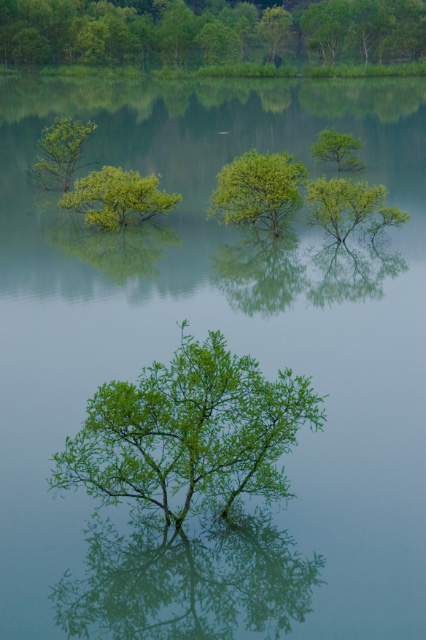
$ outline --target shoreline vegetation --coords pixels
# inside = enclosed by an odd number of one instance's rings
[[[68,66],[36,66],[30,65],[17,68],[10,68],[0,64],[0,75],[38,75],[44,77],[96,77],[105,79],[150,77],[165,80],[171,80],[208,78],[345,78],[412,77],[426,76],[426,59],[405,64],[385,65],[372,64],[353,65],[343,64],[334,66],[328,65],[321,66],[305,65],[301,68],[290,65],[276,66],[270,63],[261,64],[251,63],[216,65],[205,66],[193,71],[189,71],[182,69],[165,68],[148,72],[134,66],[123,66],[115,67],[78,65]]]

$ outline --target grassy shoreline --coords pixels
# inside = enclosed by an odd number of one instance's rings
[[[155,70],[148,73],[136,67],[94,67],[79,65],[70,66],[11,69],[0,65],[0,75],[11,76],[26,74],[34,74],[43,77],[94,77],[107,79],[151,77],[163,80],[171,80],[209,78],[342,78],[415,77],[426,76],[426,59],[415,62],[399,65],[351,65],[343,64],[335,67],[306,65],[299,69],[295,66],[287,65],[276,67],[270,63],[264,64],[247,63],[234,65],[222,65],[202,67],[194,71],[167,69]]]

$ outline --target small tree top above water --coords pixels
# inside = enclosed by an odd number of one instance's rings
[[[169,194],[157,188],[160,182],[159,177],[154,175],[143,177],[136,171],[124,171],[120,168],[105,166],[99,171],[93,171],[86,177],[76,181],[73,191],[65,195],[59,203],[60,207],[74,210],[85,213],[85,225],[115,230],[132,222],[142,222],[162,213],[166,214],[175,208],[181,199],[181,194]]]
[[[37,144],[42,153],[30,170],[30,174],[38,186],[50,190],[59,184],[65,193],[69,190],[73,174],[85,165],[83,161],[83,152],[89,137],[98,126],[90,120],[84,125],[81,121],[63,117],[57,117],[53,124],[45,128],[40,139]]]
[[[259,370],[259,364],[249,356],[238,357],[229,351],[221,332],[210,332],[203,344],[183,333],[182,342],[168,366],[156,362],[143,371],[138,384],[114,381],[103,385],[88,404],[88,415],[83,428],[74,439],[67,438],[65,452],[53,456],[56,464],[50,483],[52,487],[60,489],[75,488],[83,484],[89,494],[99,497],[106,503],[114,503],[124,497],[136,498],[144,507],[163,511],[167,524],[173,523],[179,528],[193,506],[213,505],[224,518],[242,495],[263,495],[268,502],[289,497],[288,482],[279,463],[282,455],[289,452],[296,443],[298,431],[305,422],[315,429],[322,428],[325,418],[321,405],[323,400],[313,392],[309,378],[293,375],[292,370],[279,371],[276,381],[268,382]]]
[[[285,152],[278,154],[265,153],[261,155],[257,150],[252,149],[223,167],[218,176],[218,188],[212,193],[210,215],[214,216],[223,213],[225,223],[242,224],[246,223],[269,227],[277,237],[280,223],[291,218],[300,207],[302,202],[299,187],[306,182],[309,173],[301,162],[293,162],[295,157]]]
[[[333,161],[337,163],[338,171],[357,171],[366,167],[366,163],[358,159],[358,155],[355,152],[363,147],[363,143],[360,138],[356,138],[351,134],[341,133],[333,129],[325,129],[318,134],[317,140],[311,147],[311,153],[312,157],[316,158],[318,164]]]

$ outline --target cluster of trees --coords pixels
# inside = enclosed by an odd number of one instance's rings
[[[123,171],[120,167],[104,166],[100,171],[93,171],[86,177],[76,180],[73,190],[69,192],[74,173],[86,165],[83,154],[89,137],[98,126],[90,121],[84,125],[78,120],[57,117],[53,124],[45,128],[37,144],[41,153],[28,172],[37,185],[44,189],[52,189],[59,184],[65,194],[58,205],[62,208],[84,213],[86,225],[114,231],[133,222],[142,222],[161,214],[167,214],[176,207],[181,198],[180,194],[169,194],[158,189],[161,177],[154,175],[143,177],[136,171]]]
[[[333,64],[344,56],[359,61],[404,62],[425,56],[426,10],[424,0],[325,0],[313,3],[302,0],[286,3],[286,8],[248,2],[229,3],[225,0],[196,0],[186,3],[182,0],[98,0],[0,0],[0,50],[3,63],[38,64],[72,64],[109,65],[136,64],[146,68],[156,66],[186,68],[206,64],[269,61],[276,64],[285,53],[298,54],[306,47],[324,62]]]
[[[276,237],[280,234],[280,226],[293,218],[304,202],[299,187],[307,185],[307,201],[311,214],[310,223],[321,227],[339,243],[344,242],[354,230],[369,233],[373,240],[381,230],[390,226],[401,226],[409,219],[409,215],[395,207],[386,207],[386,189],[383,185],[371,186],[366,182],[356,182],[341,178],[308,180],[308,172],[302,162],[294,162],[294,157],[286,152],[261,154],[252,149],[223,167],[218,176],[218,185],[211,198],[210,216],[223,215],[225,223],[255,225],[271,229]],[[143,177],[136,171],[124,171],[120,168],[106,166],[76,181],[73,190],[68,193],[74,172],[79,168],[87,140],[97,126],[89,121],[86,125],[68,118],[56,118],[52,125],[44,129],[38,146],[42,153],[29,171],[40,186],[46,189],[59,182],[65,194],[59,203],[60,207],[84,213],[86,225],[115,231],[131,222],[140,223],[175,209],[181,198],[180,193],[169,194],[158,189],[160,178],[154,175]],[[366,167],[356,153],[364,144],[350,134],[341,133],[332,128],[321,131],[311,148],[311,153],[319,163],[336,162],[338,171],[358,171]]]
[[[247,224],[269,228],[275,236],[279,236],[282,224],[290,222],[304,202],[299,187],[306,185],[306,201],[310,210],[310,224],[319,226],[338,243],[345,243],[349,235],[355,231],[369,234],[373,240],[382,229],[391,226],[401,227],[409,218],[408,213],[397,208],[386,206],[386,189],[383,185],[375,186],[363,181],[355,182],[345,178],[333,178],[328,180],[324,177],[308,182],[308,172],[301,162],[294,163],[294,157],[285,152],[278,154],[259,154],[254,148],[225,166],[218,175],[218,187],[212,194],[210,216],[222,216],[226,224]],[[331,129],[324,129],[310,150],[319,163],[335,161],[339,171],[357,171],[366,167],[355,152],[362,147],[362,142],[349,134],[343,134]]]

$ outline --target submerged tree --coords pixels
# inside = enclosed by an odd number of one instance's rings
[[[69,190],[73,174],[88,163],[83,163],[83,153],[89,137],[98,126],[89,120],[84,126],[81,121],[70,118],[61,117],[55,119],[54,123],[43,130],[42,135],[37,144],[41,151],[30,171],[30,175],[37,185],[45,189],[52,189],[59,183],[65,193]]]
[[[393,226],[401,227],[409,218],[409,214],[394,207],[386,207],[386,198],[387,190],[383,185],[371,186],[366,182],[353,182],[347,179],[335,178],[328,180],[323,177],[308,184],[307,193],[307,200],[311,210],[311,224],[320,226],[338,242],[345,242],[349,235],[355,231],[367,232],[374,237],[386,227]]]
[[[91,637],[95,630],[102,631],[102,638],[118,638],[124,640],[209,640],[216,638],[231,640],[244,629],[248,633],[261,633],[267,626],[270,638],[289,632],[294,624],[303,622],[312,610],[313,588],[322,585],[320,573],[325,564],[324,557],[314,554],[312,559],[301,557],[294,540],[287,531],[279,531],[264,513],[227,527],[217,525],[206,528],[193,540],[181,530],[160,529],[155,522],[133,519],[131,535],[121,535],[111,522],[97,519],[89,525],[86,533],[88,545],[85,576],[81,581],[68,573],[54,586],[50,597],[56,608],[55,622],[71,638]]]
[[[212,193],[210,215],[214,216],[223,213],[225,223],[263,225],[272,230],[275,236],[279,235],[280,223],[291,218],[298,211],[302,202],[299,187],[306,182],[308,172],[301,162],[293,162],[295,157],[285,152],[278,154],[260,154],[257,150],[253,149],[223,167],[218,176],[218,188]]]
[[[317,164],[333,161],[337,162],[338,171],[358,171],[366,167],[366,163],[359,160],[358,156],[355,152],[363,147],[363,142],[355,137],[351,134],[340,133],[334,129],[324,129],[317,135],[317,141],[311,146],[311,156],[317,159]]]
[[[222,333],[210,331],[203,344],[184,333],[185,321],[182,326],[182,342],[168,367],[157,362],[143,370],[138,385],[115,381],[102,385],[88,404],[88,415],[83,428],[74,439],[67,438],[65,451],[54,456],[56,467],[50,479],[51,488],[68,489],[84,485],[88,494],[101,498],[103,504],[116,503],[122,498],[136,498],[144,507],[162,510],[167,523],[180,527],[191,508],[214,504],[221,515],[225,518],[241,496],[263,495],[267,502],[290,497],[289,484],[279,463],[282,456],[296,444],[298,431],[307,422],[313,430],[321,429],[325,420],[321,398],[313,392],[309,378],[292,374],[291,370],[278,371],[277,381],[268,382],[259,370],[259,364],[249,356],[238,357],[230,352]]]
[[[159,177],[154,175],[143,177],[136,171],[124,171],[120,168],[105,166],[99,171],[94,171],[84,178],[76,181],[73,191],[65,195],[59,203],[59,207],[85,213],[85,224],[105,229],[116,230],[132,222],[142,222],[150,219],[159,214],[166,214],[175,208],[181,199],[181,194],[169,194],[157,188],[160,182]]]

